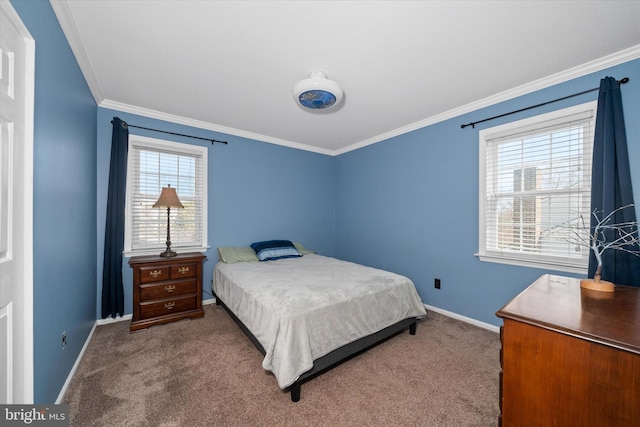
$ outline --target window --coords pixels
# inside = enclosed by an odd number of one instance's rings
[[[593,138],[597,102],[592,102],[524,120],[480,131],[479,256],[481,260],[581,273],[585,273],[588,263],[589,249],[578,243],[580,237],[589,241],[591,169]]]
[[[154,139],[130,134],[129,141],[125,229],[125,255],[157,254],[166,248],[167,226],[167,208],[152,208],[158,198],[163,187],[169,186],[174,187],[185,209],[171,209],[171,248],[177,251],[203,251],[207,248],[207,149],[203,147]]]

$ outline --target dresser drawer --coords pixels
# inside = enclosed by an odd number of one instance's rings
[[[197,263],[185,263],[183,264],[179,264],[171,265],[170,272],[170,276],[172,279],[183,278],[187,278],[196,277],[197,273]]]
[[[140,287],[140,301],[144,302],[156,299],[173,298],[187,294],[196,294],[197,279],[192,279],[190,280],[172,281],[168,281],[160,283],[153,283],[142,284]]]
[[[139,268],[140,278],[139,276],[140,283],[159,282],[159,281],[168,280],[170,277],[170,270],[171,266],[167,265],[162,266],[144,266]]]
[[[150,318],[158,316],[173,314],[174,313],[189,310],[196,309],[197,305],[197,295],[188,295],[181,297],[172,299],[168,299],[152,302],[140,302],[140,315],[142,319]]]

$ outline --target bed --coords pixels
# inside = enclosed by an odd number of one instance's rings
[[[427,314],[413,283],[406,277],[394,273],[312,253],[297,245],[298,255],[278,256],[268,260],[252,259],[249,251],[246,259],[230,262],[219,249],[221,261],[215,266],[212,289],[218,305],[223,307],[264,356],[262,367],[274,374],[280,389],[291,392],[291,401],[299,401],[302,382],[340,362],[406,329],[415,334],[417,320]]]

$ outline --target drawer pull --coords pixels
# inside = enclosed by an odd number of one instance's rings
[[[162,270],[152,270],[154,271],[150,271],[149,274],[150,276],[156,278],[162,275]]]
[[[166,285],[168,286],[164,286],[166,287],[164,288],[167,293],[171,293],[174,292],[175,288],[175,285]]]
[[[185,274],[189,272],[190,271],[190,267],[182,267],[178,269],[178,271],[179,273],[184,275]]]
[[[164,306],[167,310],[170,310],[174,308],[175,304],[176,303],[172,301],[172,302],[165,303]]]

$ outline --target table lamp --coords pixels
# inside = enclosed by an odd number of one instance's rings
[[[153,206],[153,208],[167,207],[167,229],[166,250],[159,255],[162,257],[172,257],[177,255],[176,251],[171,250],[170,229],[170,210],[172,207],[177,208],[184,208],[177,195],[175,188],[171,188],[170,183],[167,187],[163,187],[160,196]]]

